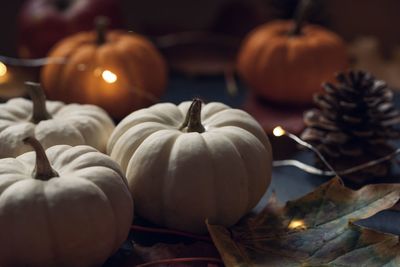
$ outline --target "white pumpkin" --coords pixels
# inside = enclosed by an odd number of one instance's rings
[[[28,83],[28,90],[30,93],[32,101],[21,98],[12,99],[7,102],[0,105],[0,158],[9,157],[15,157],[21,154],[33,150],[28,146],[23,144],[22,140],[29,136],[33,136],[38,139],[45,148],[60,144],[67,144],[73,146],[87,144],[103,152],[105,152],[108,139],[114,128],[114,123],[104,110],[94,105],[80,105],[76,104],[64,105],[64,103],[56,101],[46,101],[42,90],[38,84]]]
[[[154,223],[171,228],[197,233],[206,233],[205,219],[213,223],[228,226],[233,225],[256,205],[266,190],[271,180],[271,171],[272,155],[269,140],[260,125],[248,114],[242,110],[232,109],[222,103],[209,103],[201,110],[201,101],[196,99],[193,103],[185,102],[177,106],[170,103],[163,103],[134,112],[120,122],[109,139],[107,150],[110,156],[119,163],[126,174],[130,191],[135,200],[135,210],[138,215]]]
[[[132,220],[133,212],[133,204],[131,196],[126,185],[126,181],[119,166],[107,156],[88,146],[77,146],[59,145],[50,148],[45,152],[36,139],[28,138],[28,142],[35,148],[37,156],[32,151],[15,158],[0,159],[0,266],[8,267],[13,266],[48,267],[79,267],[100,266],[112,253],[116,251],[127,237]]]

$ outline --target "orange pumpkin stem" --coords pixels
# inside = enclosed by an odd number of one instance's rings
[[[97,38],[96,41],[97,45],[101,45],[105,43],[106,41],[106,32],[109,25],[109,20],[108,18],[103,16],[98,16],[100,17],[96,17],[95,22],[95,26],[97,34]]]
[[[28,90],[28,92],[32,101],[33,107],[31,121],[32,122],[36,124],[43,120],[47,120],[52,118],[50,114],[48,112],[46,108],[46,97],[42,88],[40,84],[32,82],[25,82],[25,84]]]
[[[36,164],[32,174],[33,178],[36,179],[46,181],[50,179],[55,177],[59,177],[58,173],[52,168],[50,163],[46,155],[45,151],[43,147],[37,139],[33,137],[28,137],[23,140],[25,144],[27,144],[31,146],[34,150],[36,154]]]
[[[309,15],[311,8],[313,5],[313,0],[301,0],[296,9],[294,19],[295,24],[293,28],[288,35],[297,36],[302,34],[302,28],[306,19]]]
[[[182,131],[187,132],[196,132],[201,133],[205,131],[205,129],[201,123],[201,116],[202,100],[197,98],[195,98],[190,106],[183,123],[179,129]]]

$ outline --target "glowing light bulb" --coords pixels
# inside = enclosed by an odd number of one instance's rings
[[[288,226],[289,229],[305,229],[307,228],[303,220],[292,220]]]
[[[273,131],[273,135],[277,137],[279,137],[285,134],[287,132],[280,126],[278,126],[274,128]]]
[[[0,62],[0,77],[2,77],[6,75],[7,73],[7,67],[4,63]]]
[[[104,70],[101,75],[105,82],[109,83],[110,84],[115,83],[117,80],[117,75],[114,73],[108,70]]]

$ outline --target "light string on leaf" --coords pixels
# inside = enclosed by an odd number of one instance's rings
[[[377,159],[358,165],[348,169],[339,171],[334,170],[333,168],[322,155],[319,150],[309,143],[306,142],[299,137],[285,130],[282,127],[278,126],[273,129],[273,135],[277,137],[286,136],[298,144],[311,150],[315,152],[316,154],[329,170],[322,170],[294,159],[283,160],[273,161],[273,167],[286,167],[288,166],[295,167],[306,172],[310,174],[325,176],[338,176],[338,177],[351,174],[362,170],[379,164],[392,159],[396,157],[400,152],[400,148],[387,155]]]

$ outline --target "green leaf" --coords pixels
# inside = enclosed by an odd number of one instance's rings
[[[398,237],[394,235],[379,232],[358,226],[352,223],[356,220],[367,218],[382,210],[389,208],[395,204],[400,198],[400,185],[369,185],[357,191],[350,190],[344,186],[339,178],[335,178],[298,200],[287,202],[285,206],[279,206],[273,198],[263,211],[257,215],[245,219],[230,229],[221,226],[208,224],[209,231],[227,267],[283,266],[287,267],[298,266],[386,266],[400,266],[400,247]]]

